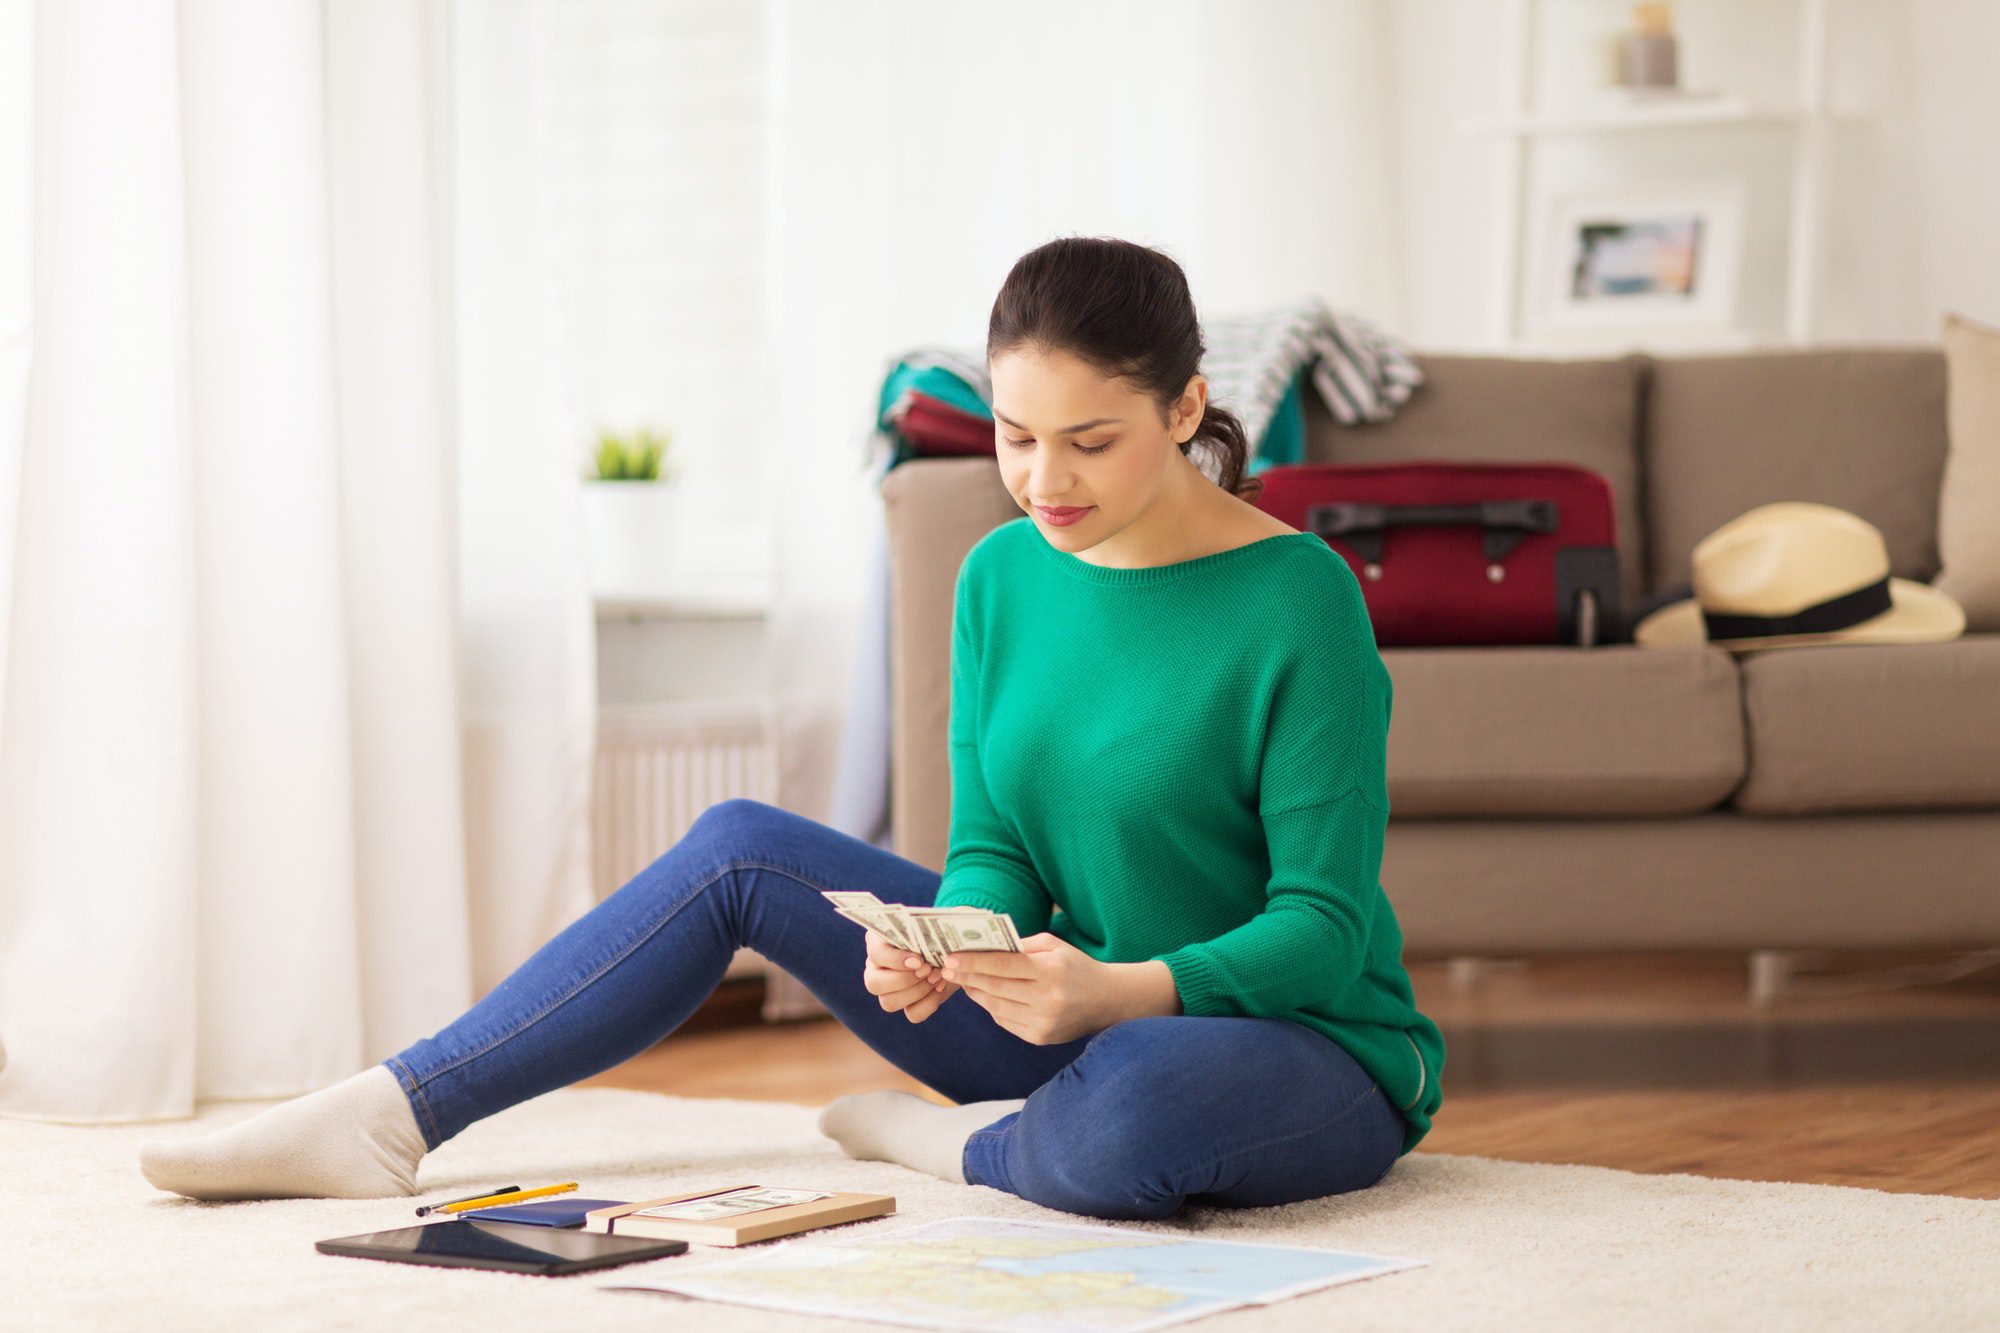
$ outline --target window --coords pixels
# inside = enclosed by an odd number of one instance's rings
[[[772,399],[766,291],[769,23],[765,5],[744,0],[564,0],[546,7],[551,228],[559,266],[569,395],[579,421],[579,469],[586,467],[594,428],[654,425],[672,432],[669,454],[677,482],[699,501],[686,507],[731,550],[725,561],[734,568],[764,555],[769,519],[763,506]]]

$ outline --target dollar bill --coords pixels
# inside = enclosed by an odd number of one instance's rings
[[[978,907],[918,907],[883,902],[870,892],[822,892],[844,917],[873,930],[894,945],[918,954],[934,967],[942,964],[947,953],[978,950],[1021,952],[1020,937],[1010,917]]]
[[[901,916],[888,910],[892,905],[883,903],[869,892],[823,892],[841,915],[877,932],[898,947],[922,954],[924,950],[919,939]]]
[[[751,1212],[792,1205],[832,1196],[826,1192],[768,1187],[743,1187],[738,1189],[675,1204],[639,1210],[635,1215],[702,1221],[718,1220]]]

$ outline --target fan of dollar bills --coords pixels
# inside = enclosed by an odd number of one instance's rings
[[[921,955],[932,967],[942,965],[946,954],[957,951],[1022,951],[1019,936],[1010,917],[975,907],[915,907],[883,902],[870,892],[822,892],[844,917],[878,933],[893,944]]]

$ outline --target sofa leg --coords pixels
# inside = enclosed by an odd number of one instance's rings
[[[1833,958],[1831,951],[1769,950],[1751,952],[1749,959],[1749,991],[1752,1002],[1760,1008],[1787,996],[1844,996],[1882,992],[1905,987],[1943,985],[2000,965],[2000,947],[1960,952],[1949,960],[1869,970],[1845,971],[1832,975],[1812,976],[1811,969]]]
[[[1527,965],[1526,958],[1504,958],[1468,955],[1458,955],[1447,958],[1446,971],[1448,984],[1454,992],[1465,993],[1476,989],[1482,977],[1494,971],[1505,970],[1517,970]]]
[[[1756,950],[1749,954],[1748,981],[1749,998],[1754,1006],[1766,1007],[1784,996],[1800,971],[1816,962],[1823,962],[1828,956],[1822,951],[1776,950]]]

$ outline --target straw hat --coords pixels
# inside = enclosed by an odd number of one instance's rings
[[[1952,597],[1928,585],[1892,576],[1885,544],[1878,528],[1846,510],[1809,502],[1779,502],[1752,509],[1707,535],[1692,551],[1692,594],[1647,613],[1632,629],[1633,642],[1647,647],[1709,642],[1737,651],[1823,643],[1931,642],[1958,638],[1965,626],[1964,611]]]

